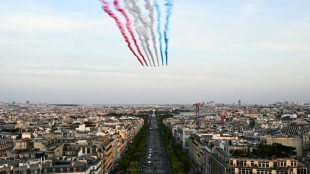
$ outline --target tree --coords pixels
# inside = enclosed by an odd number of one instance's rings
[[[257,157],[262,158],[266,158],[270,159],[275,158],[286,158],[297,154],[295,150],[296,150],[296,148],[291,146],[286,146],[279,143],[273,143],[272,145],[262,144],[259,145],[257,152]]]
[[[159,130],[165,149],[173,174],[183,174],[187,173],[190,169],[190,163],[181,145],[176,142],[173,138],[171,132],[168,127],[165,126],[162,121],[165,117],[166,118],[173,116],[170,114],[164,114],[158,118],[158,126]]]
[[[135,154],[134,152],[133,161],[135,161],[139,162],[141,158],[141,153],[140,152],[136,152]]]

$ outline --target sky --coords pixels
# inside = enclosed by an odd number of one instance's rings
[[[25,1],[17,0],[0,0],[0,102],[24,102],[28,100],[32,103],[120,104],[187,104],[212,100],[216,103],[236,103],[239,99],[244,103],[273,103],[277,101],[299,101],[310,102],[310,0],[199,0],[175,0],[168,32],[169,42],[169,51],[168,66],[152,67],[142,67],[136,58],[132,55],[114,22],[101,8],[101,3],[97,0],[81,0],[77,1],[69,0],[29,0]]]

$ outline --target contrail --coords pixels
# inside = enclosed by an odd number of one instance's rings
[[[135,47],[136,47],[139,54],[143,59],[146,65],[148,66],[148,65],[142,53],[141,52],[136,40],[133,32],[131,28],[131,22],[126,12],[121,8],[120,9],[119,2],[118,0],[114,0],[114,2],[113,3],[117,11],[118,11],[125,17],[126,21],[126,27],[131,36],[132,40],[133,39]]]
[[[134,18],[134,25],[135,29],[139,36],[139,39],[146,54],[150,55],[151,58],[154,66],[155,66],[154,57],[149,45],[149,38],[147,30],[146,30],[149,26],[148,22],[144,19],[141,13],[141,11],[137,4],[135,0],[126,0],[125,3],[125,7]],[[152,66],[152,64],[148,56],[147,57],[149,62]],[[142,23],[142,28],[141,26]],[[142,40],[144,39],[144,41]],[[143,36],[143,39],[142,38]]]
[[[161,19],[161,14],[158,3],[156,2],[158,1],[154,1],[154,5],[156,9],[157,13],[157,30],[159,37],[160,55],[161,54],[162,65],[164,64],[162,48],[162,39],[161,26],[161,22],[160,17]]]
[[[170,20],[172,5],[173,7],[173,2],[170,0],[165,0],[166,3],[165,4],[166,8],[167,6],[166,13],[166,18],[164,30],[164,34],[165,48],[166,66],[168,63],[168,33],[167,35],[168,31],[168,27],[170,22],[169,18]]]
[[[151,61],[149,57],[151,57],[153,60],[153,56],[151,52],[150,52],[145,40],[145,37],[143,37],[144,33],[143,35],[143,31],[139,30],[136,30],[137,34],[139,35],[139,39],[141,43],[143,50],[145,53],[147,58],[150,65],[152,66],[152,65]],[[137,22],[136,19],[135,22]],[[154,66],[155,66],[155,65],[153,62]]]
[[[140,31],[142,32],[146,43],[147,49],[150,55],[154,66],[156,66],[154,59],[154,57],[149,45],[149,44],[148,40],[149,42],[148,32],[147,32],[144,30]]]
[[[133,49],[132,50],[131,44],[125,32],[124,28],[122,24],[115,14],[110,10],[108,3],[104,0],[100,0],[102,3],[102,8],[110,17],[114,19],[116,24],[125,40],[128,46],[128,47],[130,50],[135,56],[141,64],[143,66],[144,66],[142,62],[138,56]]]
[[[153,49],[155,50],[155,54],[157,59],[157,63],[159,67],[159,60],[158,53],[156,45],[156,39],[154,29],[154,9],[150,2],[150,0],[145,0],[145,7],[149,12],[149,17],[150,21],[149,26],[152,39],[153,45]]]

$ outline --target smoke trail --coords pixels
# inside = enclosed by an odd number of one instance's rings
[[[147,47],[146,43],[145,42],[145,37],[143,40],[143,32],[140,30],[136,30],[137,34],[138,34],[139,38],[140,41],[144,52],[145,52],[147,59],[151,66],[152,66],[151,62],[149,56],[150,58],[150,54],[153,59],[153,57],[148,48]],[[135,22],[135,23],[137,23],[136,19]],[[138,24],[136,24],[134,24],[136,25]]]
[[[136,18],[138,18],[142,25],[145,26],[143,29],[141,28],[142,31],[141,31],[143,35],[146,42],[147,48],[148,51],[152,59],[152,61],[154,65],[155,66],[156,66],[155,63],[152,51],[151,51],[149,43],[149,34],[147,28],[150,26],[147,20],[145,20],[145,19],[141,13],[141,11],[138,5],[137,5],[135,0],[130,0],[131,4],[133,5],[133,9],[137,9],[135,10],[134,11],[136,15]]]
[[[142,46],[142,48],[144,52],[145,53],[148,60],[150,62],[149,56],[147,51],[145,43],[142,37],[142,35],[143,35],[139,26],[138,27],[138,22],[139,24],[137,17],[136,19],[135,13],[134,13],[132,8],[131,8],[128,0],[124,1],[125,3],[125,7],[129,12],[130,14],[134,16],[134,25],[136,32],[138,35],[138,37]]]
[[[148,33],[144,31],[142,31],[143,35],[144,36],[147,48],[148,51],[150,55],[154,66],[156,66],[154,59],[153,54],[150,48],[149,44],[148,40],[149,41]]]
[[[154,66],[155,66],[154,57],[149,45],[149,38],[148,34],[147,29],[149,26],[148,22],[144,19],[140,9],[135,0],[126,0],[125,3],[125,7],[134,18],[134,25],[135,29],[139,36],[139,39],[146,54],[150,55],[151,58]],[[151,62],[148,56],[147,55],[148,60],[150,63],[151,65]],[[141,24],[145,27],[142,27],[138,24]],[[143,36],[144,40],[142,38]],[[147,53],[146,51],[147,49]]]
[[[166,66],[168,63],[168,33],[167,35],[168,31],[168,28],[170,20],[169,20],[171,15],[171,11],[173,4],[172,0],[165,0],[166,3],[165,4],[166,8],[167,6],[166,13],[166,18],[164,30],[164,34],[165,48]]]
[[[155,50],[155,54],[157,59],[157,64],[159,67],[159,60],[158,53],[156,45],[156,41],[155,38],[156,40],[154,29],[154,11],[153,7],[150,3],[150,0],[145,0],[145,7],[149,12],[149,17],[150,21],[149,26],[151,34],[153,45],[153,49]]]
[[[120,31],[126,42],[128,47],[130,50],[138,60],[141,64],[143,66],[144,66],[142,62],[138,56],[133,49],[132,50],[131,44],[125,32],[124,28],[122,24],[115,14],[110,10],[108,3],[104,0],[100,0],[102,3],[102,8],[110,17],[114,19],[116,24]]]
[[[142,53],[141,52],[136,40],[133,32],[131,28],[131,22],[128,16],[125,11],[121,8],[120,9],[119,2],[118,0],[114,0],[114,2],[113,3],[117,11],[118,11],[125,17],[126,21],[126,27],[132,38],[134,42],[135,47],[136,47],[139,54],[143,59],[146,65],[148,66],[148,65]]]
[[[161,14],[158,3],[156,2],[158,1],[154,1],[154,5],[156,9],[157,13],[157,30],[159,37],[160,53],[161,55],[162,65],[164,64],[162,48],[162,39],[161,26],[161,22],[160,17],[161,19]]]

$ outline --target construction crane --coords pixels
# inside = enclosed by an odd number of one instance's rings
[[[196,111],[195,118],[196,126],[197,131],[200,127],[199,116],[199,110],[201,106],[213,103],[215,102],[212,100],[211,101],[205,102],[198,102],[193,104],[194,107],[195,105]]]

